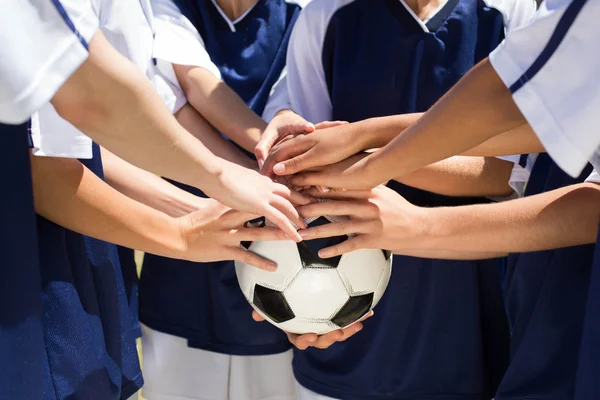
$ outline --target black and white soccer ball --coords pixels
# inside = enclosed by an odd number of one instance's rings
[[[236,272],[240,286],[246,298],[255,310],[271,323],[285,331],[298,334],[315,333],[319,335],[350,326],[370,312],[380,300],[388,284],[391,275],[392,255],[389,251],[374,249],[363,249],[328,259],[323,259],[318,256],[319,250],[348,240],[348,235],[307,241],[299,243],[292,241],[274,241],[247,243],[244,244],[249,250],[277,263],[278,267],[277,272],[267,272],[236,261]],[[320,217],[306,221],[309,227],[330,223],[335,219],[331,217]]]

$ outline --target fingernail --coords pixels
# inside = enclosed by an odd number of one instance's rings
[[[264,161],[260,160],[258,160],[258,165],[260,170],[262,170],[264,163]]]
[[[324,193],[327,193],[331,190],[327,187],[321,187],[321,191]]]
[[[303,238],[307,237],[309,234],[308,232],[304,230],[300,230],[299,232],[298,230],[299,235]]]
[[[272,272],[278,271],[277,270],[277,264],[273,263],[269,263],[271,264],[268,264],[267,269]]]
[[[280,174],[285,173],[286,169],[284,164],[282,163],[278,163],[273,167],[273,171],[277,174]]]

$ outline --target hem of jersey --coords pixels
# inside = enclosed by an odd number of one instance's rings
[[[73,34],[70,39],[66,41],[62,50],[58,51],[51,60],[47,62],[45,66],[38,71],[35,78],[32,83],[17,96],[10,106],[5,106],[6,103],[0,103],[0,109],[5,108],[11,111],[5,120],[9,123],[21,123],[25,121],[36,111],[49,102],[59,89],[69,78],[85,61],[89,54],[87,50],[81,43],[79,38]],[[95,15],[91,9],[77,21],[94,21],[88,25],[85,23],[79,24],[85,27],[90,27],[79,32],[88,42],[97,30],[99,26],[95,19],[91,19]]]
[[[135,394],[139,392],[142,388],[144,384],[143,373],[141,372],[126,385],[122,388],[121,393],[121,400],[127,400],[131,398]]]
[[[69,150],[59,148],[53,149],[52,146],[35,146],[35,136],[34,139],[34,146],[32,149],[32,155],[39,157],[67,158],[86,159],[92,159],[93,157],[92,144],[91,139],[89,143],[77,145],[78,146],[70,146]]]
[[[336,399],[353,400],[480,400],[484,398],[483,394],[413,394],[399,395],[394,393],[386,394],[360,394],[343,391],[312,379],[298,371],[294,365],[294,373],[297,383],[309,390],[320,395]]]
[[[204,339],[202,334],[197,331],[192,331],[186,328],[178,327],[174,326],[144,315],[140,312],[140,320],[143,324],[156,331],[188,340],[188,347],[227,355],[238,356],[259,356],[280,354],[290,350],[291,346],[287,339],[283,342],[269,345],[251,346],[247,345],[212,343]]]
[[[542,99],[529,82],[512,95],[514,101],[519,109],[534,131],[542,144],[555,163],[564,171],[573,177],[577,177],[588,163],[588,158],[567,137]],[[499,49],[490,55],[489,61],[508,89],[512,83],[507,81],[514,72],[520,70],[508,52]]]

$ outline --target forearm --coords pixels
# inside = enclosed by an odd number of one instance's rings
[[[173,185],[154,174],[130,164],[111,153],[107,149],[102,149],[102,155],[104,170],[105,181],[115,189],[130,198],[173,217],[179,217],[190,213],[197,210],[201,199]]]
[[[254,113],[234,91],[205,68],[174,65],[175,72],[182,87],[186,94],[189,103],[213,126],[247,151],[252,152],[260,139],[262,133],[267,125],[259,116]]]
[[[509,196],[513,191],[509,184],[509,180],[514,163],[491,157],[473,157],[455,156],[423,168],[395,179],[403,184],[423,190],[448,196],[479,197],[502,197]]]
[[[375,148],[381,148],[387,145],[408,128],[417,122],[424,114],[422,113],[414,113],[412,114],[404,114],[386,117],[373,118],[351,124],[349,127],[351,134],[364,141],[362,146],[364,150]]]
[[[428,209],[422,237],[416,236],[413,244],[407,243],[407,248],[445,250],[475,252],[527,252],[594,243],[600,219],[600,188],[597,184],[584,183],[525,198],[493,204]]]
[[[502,133],[486,141],[463,153],[463,155],[472,156],[505,156],[517,154],[528,154],[546,152],[538,138],[533,131],[528,123],[506,132]]]
[[[411,172],[430,164],[464,152],[482,143],[498,134],[514,129],[527,123],[513,100],[509,91],[486,59],[472,70],[419,120],[380,151],[368,159],[366,166],[368,175],[377,184]]]
[[[217,193],[220,187],[219,176],[222,170],[221,162],[196,139],[182,128],[164,105],[155,90],[137,68],[115,51],[106,41],[102,34],[98,32],[90,44],[90,57],[71,77],[51,101],[60,115],[91,137],[98,143],[120,157],[146,170],[193,186],[200,187],[209,194]]]
[[[258,169],[257,163],[244,154],[228,141],[220,134],[188,103],[175,114],[177,121],[189,132],[199,140],[215,155],[218,157],[250,169]]]
[[[128,198],[110,187],[75,159],[66,159],[39,157],[31,156],[35,209],[38,214],[66,228],[91,237],[117,244],[169,257],[178,257],[184,249],[185,244],[176,220],[162,213]]]

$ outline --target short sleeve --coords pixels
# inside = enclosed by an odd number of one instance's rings
[[[490,61],[504,83],[510,88],[515,102],[537,135],[549,154],[560,167],[572,176],[578,176],[600,145],[600,111],[600,79],[596,76],[600,66],[600,55],[596,38],[600,36],[600,26],[597,21],[600,16],[600,2],[591,0],[546,0],[530,23],[509,33],[506,39],[490,56]]]
[[[291,109],[291,105],[288,92],[287,79],[287,68],[284,68],[279,79],[272,88],[269,98],[262,115],[262,119],[267,122],[270,122],[279,111],[286,109]]]
[[[152,0],[152,4],[155,21],[155,39],[153,56],[159,61],[164,61],[171,64],[175,64],[201,67],[207,69],[220,79],[221,75],[215,64],[211,61],[210,57],[205,48],[204,41],[197,30],[188,18],[186,18],[172,0]]]
[[[586,182],[599,183],[600,185],[600,175],[595,168],[590,175],[586,180]]]
[[[509,186],[513,189],[516,196],[523,197],[532,171],[539,154],[536,153],[532,154],[526,154],[518,156],[497,157],[514,163],[509,180]]]
[[[287,61],[287,84],[291,108],[308,121],[318,123],[332,118],[332,106],[322,61],[323,49],[328,27],[334,14],[342,7],[350,3],[350,0],[327,0],[317,1],[313,0],[302,10],[294,27],[288,48]]]
[[[88,57],[88,44],[98,27],[98,20],[89,0],[28,0],[4,2],[0,16],[0,103],[0,121],[8,123],[19,123],[25,121],[37,110],[50,101],[56,92]]]
[[[68,122],[59,116],[52,105],[48,103],[32,116],[31,123],[31,135],[33,144],[32,153],[36,156],[68,158],[91,159],[93,155],[92,152],[92,140]]]

